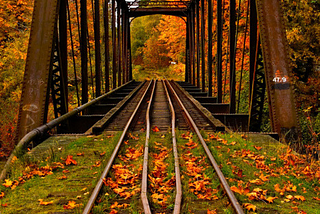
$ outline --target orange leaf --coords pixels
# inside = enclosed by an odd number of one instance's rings
[[[270,177],[266,175],[265,177],[262,172],[261,175],[258,177],[263,181],[265,181],[263,182],[270,180],[268,178]]]
[[[53,201],[48,202],[44,202],[43,199],[39,199],[38,201],[40,202],[39,205],[43,205],[46,206],[54,203],[53,202]]]
[[[100,157],[104,156],[106,154],[105,150],[104,152],[100,153]]]
[[[0,199],[4,197],[5,196],[4,192],[1,192],[0,197]]]
[[[112,209],[120,207],[118,206],[118,202],[115,202],[114,204],[109,207]]]
[[[248,203],[244,203],[243,205],[248,211],[253,210],[251,211],[256,211],[256,206],[252,204]]]
[[[312,198],[318,201],[320,201],[320,198],[316,197],[314,197]]]
[[[59,180],[63,180],[68,178],[64,175],[63,176],[56,178]]]
[[[10,181],[10,179],[5,179],[5,183],[1,184],[6,187],[11,187],[13,183],[14,182]]]
[[[2,207],[7,207],[8,205],[6,202],[5,204],[1,204]]]
[[[286,198],[290,200],[292,200],[294,197],[291,195],[287,195]]]
[[[304,201],[306,200],[304,196],[301,196],[297,195],[299,196],[294,196],[294,198],[299,200]]]
[[[119,212],[116,210],[112,209],[110,213],[108,214],[117,214]]]
[[[207,210],[207,214],[216,214],[217,212],[215,210],[211,211],[208,209]]]
[[[159,132],[160,131],[158,127],[156,126],[152,128],[152,131],[155,132]]]
[[[77,156],[84,156],[84,153],[80,153],[82,152],[78,153],[77,152]]]
[[[77,162],[74,160],[72,155],[68,155],[66,161],[65,160],[66,165],[72,165],[70,164],[77,165]]]
[[[265,200],[269,202],[269,203],[273,203],[274,200],[278,198],[279,197],[269,197]]]
[[[69,201],[68,204],[63,206],[64,209],[74,209],[74,208],[79,206],[80,205],[75,203],[77,202],[73,201]]]
[[[254,179],[256,180],[249,180],[250,183],[258,185],[262,185],[264,182],[259,179]]]
[[[256,146],[253,147],[257,150],[261,150],[262,147]]]

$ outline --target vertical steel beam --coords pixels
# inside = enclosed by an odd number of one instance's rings
[[[222,16],[222,0],[217,0],[217,55],[216,53],[217,59],[217,65],[216,69],[217,79],[217,101],[218,103],[222,103],[222,38],[223,23]]]
[[[121,86],[121,71],[122,73],[121,64],[121,19],[120,21],[121,13],[121,4],[120,0],[117,0],[117,61],[118,69],[117,67],[118,73],[118,87]]]
[[[202,88],[202,92],[205,92],[205,58],[205,17],[205,9],[204,11],[205,5],[204,0],[201,0],[201,66]]]
[[[273,131],[277,132],[288,142],[292,143],[299,141],[300,129],[297,116],[293,86],[293,77],[291,68],[289,66],[290,61],[289,56],[288,43],[286,39],[284,22],[283,17],[283,12],[281,9],[281,3],[277,0],[270,0],[266,1],[262,0],[257,0],[256,3],[259,22],[259,28],[262,47],[263,60],[264,64],[267,90],[268,91],[270,119]]]
[[[212,61],[212,18],[213,20],[212,13],[212,0],[208,0],[208,54],[207,58],[208,68],[208,96],[211,97],[212,97]]]
[[[117,64],[116,66],[117,61],[117,57],[116,40],[116,36],[115,21],[116,23],[115,14],[116,13],[115,6],[115,0],[112,0],[112,18],[111,22],[112,28],[112,43],[113,61],[112,65],[113,75],[113,79],[112,77],[113,85],[113,89],[117,88],[116,87],[116,83],[117,83],[116,79],[117,75]]]
[[[123,53],[125,56],[125,68],[126,68],[125,72],[126,78],[126,82],[130,81],[129,80],[129,53],[128,55],[129,47],[129,23],[129,12],[127,8],[125,10],[125,20],[124,18],[125,25],[125,29],[124,27],[125,33],[125,44],[124,53]]]
[[[82,88],[82,104],[84,104],[88,102],[88,62],[87,54],[88,56],[87,47],[87,0],[81,0],[80,4],[81,18],[81,39],[80,43],[81,53],[81,60]]]
[[[108,92],[110,87],[109,76],[109,71],[110,73],[109,66],[109,45],[109,16],[108,1],[110,0],[104,0],[104,6],[103,10],[104,14],[104,32],[105,54],[105,92]]]
[[[96,83],[96,97],[99,97],[101,94],[101,59],[100,40],[100,0],[95,0],[94,8],[95,10],[94,28],[95,46],[95,65],[96,79],[95,77]]]
[[[125,30],[126,24],[125,18],[126,14],[124,6],[122,9],[122,14],[121,18],[122,26],[121,30],[122,46],[121,54],[122,62],[122,74],[123,72],[122,80],[123,85],[126,81],[126,52],[125,48],[126,38],[125,40],[126,32]]]
[[[185,65],[186,63],[185,72],[185,82],[189,82],[189,78],[190,62],[189,57],[190,59],[190,54],[189,43],[190,45],[189,41],[190,39],[189,36],[190,38],[189,27],[190,23],[189,25],[190,20],[188,15],[187,17],[186,30],[186,61]]]
[[[229,32],[230,44],[230,89],[230,107],[229,109],[230,113],[235,113],[236,103],[236,99],[235,94],[236,96],[235,87],[236,82],[235,67],[235,62],[236,42],[235,40],[236,36],[236,28],[235,23],[236,19],[235,0],[230,0],[230,28]]]
[[[130,48],[130,27],[129,12],[130,11],[126,10],[126,14],[127,14],[126,18],[125,22],[126,20],[126,53],[125,51],[126,57],[126,75],[127,81],[130,81],[130,59],[129,55],[130,56],[129,52]]]
[[[256,54],[257,34],[257,18],[256,1],[254,0],[250,0],[250,68],[249,83],[250,87],[249,90],[249,94],[252,95],[253,79],[255,67],[256,58]],[[251,96],[250,96],[249,97],[249,103],[251,103]]]
[[[195,67],[195,7],[194,3],[192,3],[191,10],[191,23],[190,21],[191,27],[191,47],[192,53],[191,57],[192,65],[192,78],[191,82],[194,86],[195,84],[195,74],[196,76]]]
[[[52,1],[35,1],[30,34],[24,77],[22,89],[21,101],[20,102],[18,124],[17,129],[16,142],[19,142],[23,136],[35,128],[45,123],[46,121],[46,110],[48,95],[49,72],[52,65],[51,63],[53,51],[54,32],[56,28],[57,19],[57,15],[59,12],[59,6],[58,1]]]
[[[199,0],[197,0],[195,4],[196,18],[196,39],[197,55],[197,79],[196,83],[197,87],[200,87],[200,34],[199,11],[199,4],[200,4]]]
[[[63,92],[64,92],[63,96],[66,100],[66,105],[63,110],[62,112],[68,112],[68,100],[67,102],[68,96],[68,87],[67,89],[68,81],[68,62],[67,55],[68,57],[67,48],[67,37],[68,39],[67,32],[67,0],[60,0],[59,24],[59,46],[61,62],[61,68],[63,83]]]
[[[129,17],[128,19],[128,62],[129,66],[128,64],[129,74],[129,81],[131,81],[133,79],[132,74],[132,59],[131,55],[132,57],[131,50],[131,37],[130,24],[131,24],[129,20]]]

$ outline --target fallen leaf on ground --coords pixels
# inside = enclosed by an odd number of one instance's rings
[[[68,178],[64,175],[63,176],[56,178],[59,180],[63,180]]]
[[[65,161],[66,165],[72,165],[70,164],[77,165],[77,162],[74,160],[72,155],[68,155],[66,160]]]
[[[156,126],[152,128],[152,131],[155,132],[159,132],[160,131],[158,127]]]
[[[44,202],[43,199],[39,199],[38,201],[40,202],[39,205],[43,205],[46,206],[54,203],[53,202],[53,201],[48,202]]]
[[[5,179],[5,183],[1,184],[6,187],[11,187],[13,183],[14,182],[10,181],[10,179]]]
[[[255,146],[253,147],[257,150],[261,150],[262,148],[263,147]]]
[[[304,196],[296,195],[298,196],[294,196],[294,198],[299,200],[304,201],[306,200]]]
[[[273,203],[274,200],[278,198],[279,197],[269,197],[265,200],[269,202],[267,203]]]
[[[252,204],[248,203],[244,203],[243,205],[248,211],[253,210],[251,211],[256,211],[256,206]]]
[[[207,209],[207,214],[216,214],[217,213],[216,210],[210,211],[212,210]]]
[[[67,205],[63,205],[63,208],[66,209],[73,209],[81,205],[82,204],[76,204],[76,202],[74,201],[69,201]]]

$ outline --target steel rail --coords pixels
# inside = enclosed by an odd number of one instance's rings
[[[182,193],[182,187],[181,182],[180,169],[178,152],[176,139],[175,126],[175,112],[168,90],[164,81],[162,81],[162,82],[164,86],[170,108],[172,119],[172,124],[171,122],[172,128],[172,139],[173,145],[174,159],[175,169],[176,187],[176,191],[175,204],[173,213],[175,214],[179,214],[181,209]]]
[[[80,106],[69,112],[39,127],[34,129],[28,133],[21,139],[8,159],[0,175],[0,180],[4,179],[10,166],[12,160],[16,153],[20,152],[25,147],[32,141],[45,135],[46,132],[57,126],[66,120],[79,113],[86,109],[92,105],[109,96],[117,90],[124,87],[125,86],[132,82],[132,81],[129,82],[107,93],[96,98],[85,104]]]
[[[141,98],[132,114],[127,123],[119,140],[108,162],[95,187],[83,212],[83,214],[88,214],[90,213],[92,208],[99,193],[103,184],[103,180],[107,175],[112,165],[114,160],[123,141],[131,123],[135,116],[138,110],[148,91],[153,81],[150,81],[150,82]]]
[[[218,176],[221,183],[229,198],[231,203],[235,210],[237,214],[244,214],[244,213],[239,203],[233,193],[226,179],[220,169],[211,152],[203,138],[197,126],[185,107],[184,105],[171,85],[170,81],[169,83],[168,81],[168,85],[174,96],[178,102],[178,103],[184,112],[187,118],[190,122],[200,141],[208,157]]]
[[[145,214],[151,214],[151,211],[147,196],[147,191],[148,171],[148,159],[149,153],[148,155],[149,149],[150,129],[150,110],[151,108],[154,95],[155,87],[156,89],[157,79],[154,83],[151,95],[149,101],[146,113],[146,138],[144,151],[143,168],[142,176],[141,193],[141,198]]]

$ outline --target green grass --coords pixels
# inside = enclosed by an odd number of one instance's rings
[[[314,187],[320,187],[319,180],[313,176],[313,178],[303,175],[303,169],[308,166],[315,170],[319,170],[319,161],[316,161],[311,164],[306,161],[306,157],[293,153],[295,152],[288,153],[287,146],[279,143],[269,142],[264,143],[247,140],[238,135],[219,134],[220,138],[227,140],[226,145],[220,141],[210,140],[208,144],[217,162],[222,165],[222,171],[229,180],[229,185],[237,187],[239,182],[249,185],[250,193],[255,188],[260,188],[267,191],[266,197],[272,196],[277,198],[270,204],[262,200],[251,200],[244,194],[234,193],[241,204],[248,203],[254,204],[257,208],[256,213],[294,213],[298,210],[308,213],[320,213],[319,208],[319,202],[312,197],[319,197],[319,192],[314,191]],[[286,191],[283,195],[275,191],[275,185],[279,184],[282,189],[289,181],[297,188],[297,192],[290,192]],[[258,179],[261,172],[265,175],[270,175],[269,180],[260,185],[250,183],[250,180]],[[304,196],[307,201],[298,201],[297,199],[286,202],[285,200],[287,195],[298,196]],[[256,165],[259,161],[253,159],[260,156],[261,157],[265,167],[257,167]],[[243,150],[250,151],[253,157],[237,155],[234,154],[240,154]],[[299,158],[300,162],[296,161],[296,163],[290,165],[287,160],[291,158]],[[242,177],[239,177],[235,168],[242,171]],[[236,142],[233,146],[230,142]],[[302,189],[305,188],[306,192]],[[291,208],[294,207],[295,211]]]
[[[17,180],[22,174],[23,170],[31,164],[35,164],[39,166],[51,165],[55,162],[64,162],[60,159],[66,159],[67,155],[72,155],[73,159],[77,161],[77,165],[73,165],[65,166],[63,169],[59,168],[55,169],[52,174],[44,177],[34,176],[23,184],[19,184],[16,188],[12,190],[1,185],[0,192],[5,192],[5,197],[0,200],[0,204],[7,204],[7,207],[1,207],[1,213],[40,213],[61,212],[66,211],[62,206],[68,204],[68,201],[74,201],[81,206],[72,210],[73,213],[81,213],[90,195],[88,192],[91,192],[94,187],[96,182],[104,168],[105,163],[109,158],[117,141],[120,137],[120,133],[111,139],[104,135],[86,137],[82,137],[64,145],[58,145],[55,140],[47,145],[48,150],[41,150],[40,154],[36,153],[36,157],[28,153],[14,163],[9,180]],[[39,204],[39,199],[43,199],[46,203],[52,200],[53,204],[45,206]],[[100,167],[92,167],[98,161],[102,162]],[[66,174],[67,179],[63,180],[59,180],[59,178]],[[69,173],[63,173],[62,170],[69,170]],[[104,156],[100,156],[101,152],[106,152]],[[76,156],[81,152],[84,156]]]

